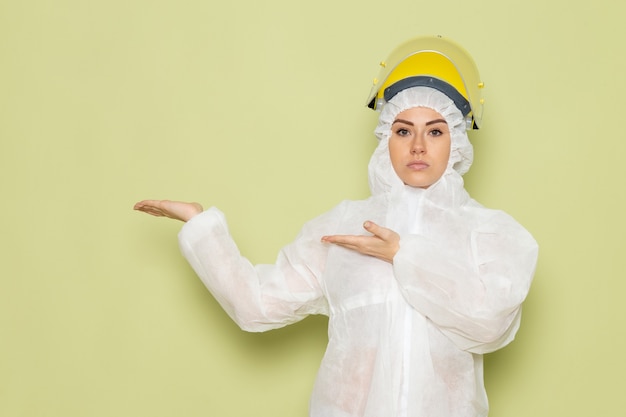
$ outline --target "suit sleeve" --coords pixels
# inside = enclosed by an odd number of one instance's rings
[[[319,279],[324,269],[327,249],[320,241],[315,221],[310,223],[304,227],[295,241],[281,250],[274,265],[253,265],[241,255],[229,232],[224,215],[217,208],[212,208],[191,219],[183,228],[179,234],[179,245],[182,253],[201,280],[226,312],[243,330],[257,332],[278,328],[298,321],[311,314],[327,314],[327,305]]]
[[[536,266],[538,247],[532,236],[514,220],[503,212],[493,211],[487,219],[476,226],[466,226],[463,217],[463,213],[457,213],[442,220],[442,227],[428,228],[424,232],[402,237],[399,250],[394,259],[394,274],[405,297],[412,307],[424,315],[461,349],[480,354],[491,352],[504,346],[512,341],[520,325],[522,303],[527,296]]]

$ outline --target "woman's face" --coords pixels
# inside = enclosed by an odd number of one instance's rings
[[[398,114],[391,127],[392,134],[389,140],[389,149],[391,162],[395,172],[405,184],[414,187],[427,188],[438,180],[443,174],[446,169],[449,160],[451,143],[450,131],[446,121],[439,113],[429,108],[421,107],[416,107],[404,111]]]

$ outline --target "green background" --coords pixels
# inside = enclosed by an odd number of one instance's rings
[[[463,44],[477,61],[486,85],[484,128],[470,135],[476,150],[475,166],[466,177],[467,189],[482,204],[507,211],[531,231],[540,244],[540,261],[516,342],[486,358],[486,382],[494,417],[621,415],[626,407],[624,392],[626,333],[624,300],[626,213],[624,103],[626,93],[623,13],[619,2],[521,1],[344,1],[244,0],[239,2],[190,0],[0,0],[0,416],[88,416],[306,416],[309,394],[326,342],[326,319],[317,316],[288,328],[261,334],[245,334],[230,321],[179,255],[176,236],[181,224],[131,211],[134,202],[146,198],[194,200],[223,209],[243,253],[254,262],[271,263],[280,247],[292,240],[304,222],[344,200],[368,196],[366,165],[375,144],[376,113],[363,106],[379,64],[398,43],[419,34],[442,34]]]

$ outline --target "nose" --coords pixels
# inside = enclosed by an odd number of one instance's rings
[[[417,137],[412,141],[411,146],[411,154],[422,154],[426,151],[424,142],[422,138]]]

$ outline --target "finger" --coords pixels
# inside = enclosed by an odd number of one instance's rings
[[[367,220],[364,224],[364,228],[369,232],[373,234],[382,240],[387,242],[396,240],[397,233],[390,229],[385,227],[380,226],[375,223]]]
[[[167,216],[167,211],[164,209],[162,200],[144,200],[135,204],[134,209],[140,211],[156,216],[161,216],[159,217]]]
[[[331,243],[337,244],[345,242],[348,235],[331,235],[327,236],[324,236],[321,238],[322,242]]]
[[[335,235],[331,236],[326,236],[322,238],[322,242],[329,243],[363,253],[368,253],[374,249],[381,241],[380,238],[372,236],[348,235]]]
[[[154,216],[160,217],[163,217],[167,215],[162,211],[158,209],[152,207],[146,206],[148,207],[142,207],[137,210]]]
[[[136,203],[133,208],[136,210],[145,211],[145,210],[149,210],[154,208],[155,207],[151,205],[146,203],[147,202],[138,202],[140,203]]]
[[[360,253],[364,253],[364,248],[359,245],[349,244],[351,243],[337,242],[328,242],[335,246],[343,248],[352,251],[358,252]]]
[[[159,200],[143,200],[139,202],[138,202],[134,205],[134,209],[140,209],[144,207],[157,207],[160,202]]]
[[[384,237],[388,235],[388,233],[389,229],[382,227],[371,221],[367,221],[365,222],[364,222],[363,226],[366,230],[374,235],[383,239],[384,241]]]

